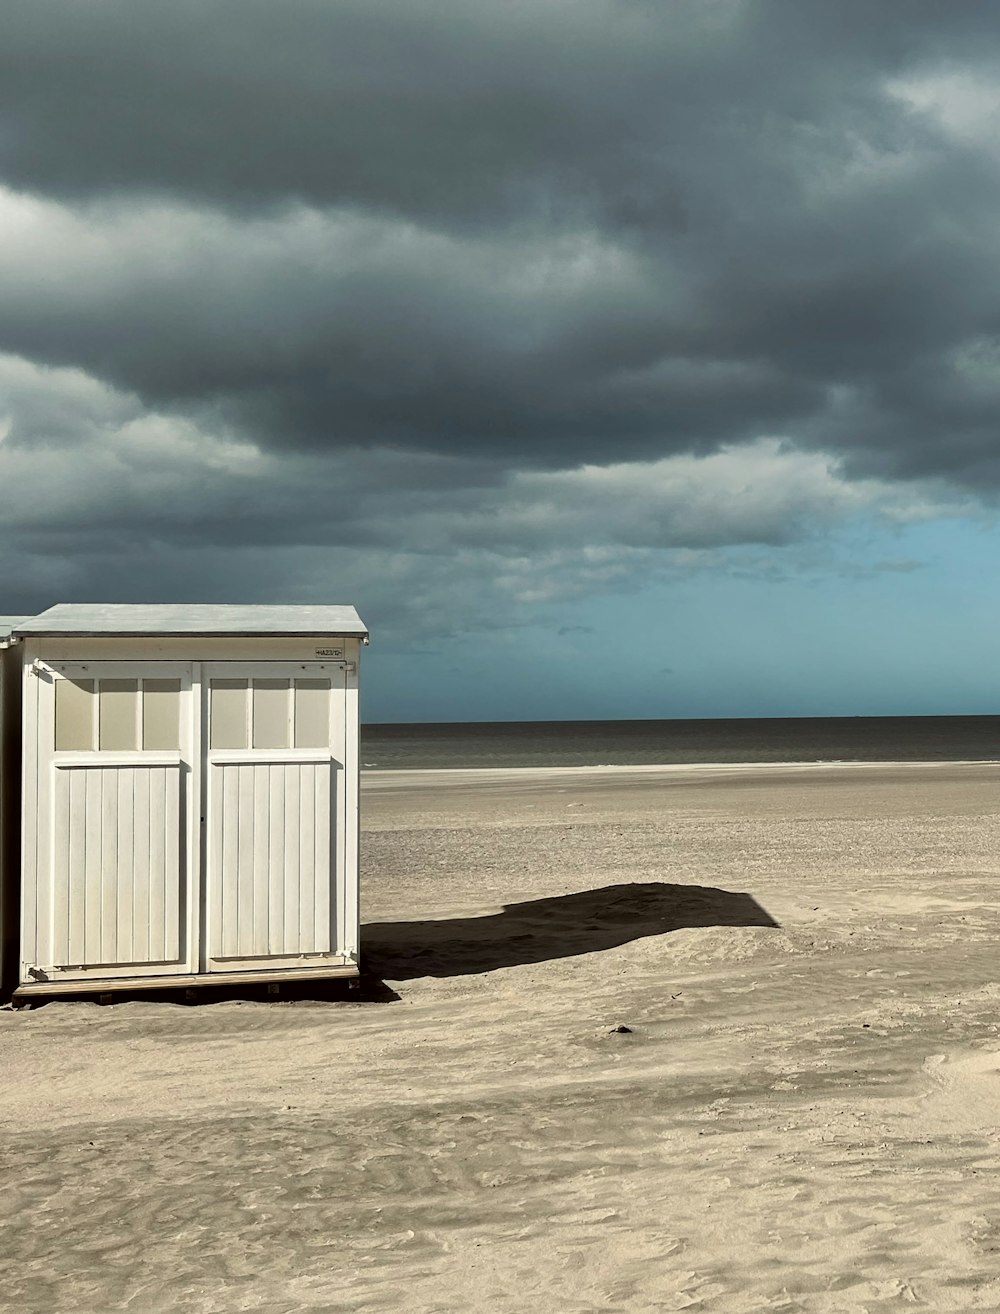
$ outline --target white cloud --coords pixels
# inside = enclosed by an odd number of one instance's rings
[[[641,573],[663,569],[686,572],[725,565],[726,551],[757,545],[757,570],[789,544],[807,543],[862,514],[899,522],[961,512],[963,505],[935,488],[844,479],[832,458],[770,438],[703,457],[688,456],[551,471],[502,472],[468,460],[380,450],[275,455],[188,418],[148,411],[136,399],[73,370],[41,368],[17,358],[0,356],[0,420],[9,435],[0,445],[0,540],[8,566],[8,610],[40,605],[58,597],[138,595],[182,600],[368,598],[376,613],[424,633],[510,623],[558,600],[628,588]]]
[[[996,69],[979,71],[964,64],[961,68],[941,69],[889,80],[886,85],[890,94],[927,118],[954,138],[978,145],[987,145],[995,150],[1000,132],[1000,74]]]

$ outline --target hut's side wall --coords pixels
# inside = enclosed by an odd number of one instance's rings
[[[345,857],[345,886],[344,909],[345,950],[355,955],[355,961],[360,963],[360,864],[360,661],[361,643],[357,640],[349,640],[346,645],[345,658],[349,664],[347,668],[345,697],[346,749],[345,757],[346,803],[344,822],[346,834]]]
[[[20,897],[21,777],[21,645],[0,648],[0,995],[7,999],[17,983],[17,969]]]

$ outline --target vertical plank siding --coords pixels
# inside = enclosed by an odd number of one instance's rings
[[[209,835],[208,845],[213,934],[209,952],[213,959],[293,956],[330,952],[333,944],[330,893],[333,871],[333,830],[331,822],[332,762],[244,762],[210,764]]]
[[[180,766],[95,766],[54,769],[54,826],[55,830],[52,929],[53,966],[125,965],[176,961],[180,955],[180,925],[183,891],[181,777]]]

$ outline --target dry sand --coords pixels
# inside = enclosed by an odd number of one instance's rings
[[[55,1004],[0,1016],[5,1095],[0,1306],[18,1312],[414,1311],[864,1311],[1000,1309],[1000,913],[998,907],[1000,764],[947,765],[372,774],[365,780],[365,915],[372,1002]]]

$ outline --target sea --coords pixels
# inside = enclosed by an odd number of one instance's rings
[[[786,762],[793,763],[889,761],[1000,761],[1000,715],[953,716],[557,721],[400,724],[367,724],[362,727],[362,769],[476,768]]]

